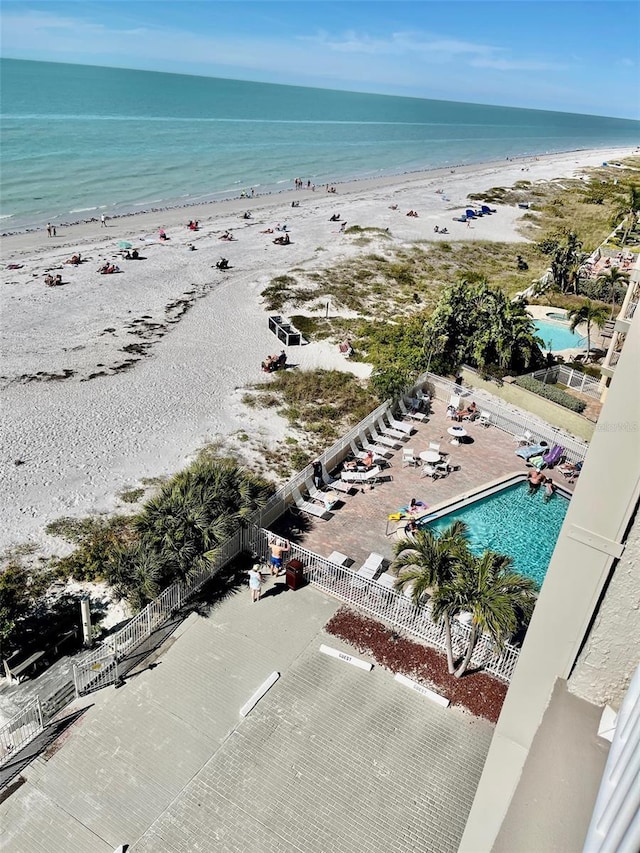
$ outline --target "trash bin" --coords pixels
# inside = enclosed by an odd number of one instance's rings
[[[303,565],[301,561],[297,559],[290,559],[286,566],[286,584],[289,589],[296,590],[304,584],[304,574]]]

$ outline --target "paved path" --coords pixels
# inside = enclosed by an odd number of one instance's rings
[[[251,604],[247,589],[216,606],[208,618],[193,614],[168,640],[152,668],[130,674],[123,689],[108,688],[86,699],[87,710],[62,737],[60,743],[23,772],[24,783],[0,804],[1,849],[10,853],[110,853],[118,844],[129,843],[133,853],[200,851],[358,853],[362,851],[456,851],[492,734],[492,726],[453,710],[443,710],[396,683],[388,672],[376,666],[370,674],[318,653],[320,643],[347,648],[321,630],[339,603],[309,587],[291,593],[280,580],[258,604]],[[239,708],[274,669],[283,675],[245,720],[239,717]]]

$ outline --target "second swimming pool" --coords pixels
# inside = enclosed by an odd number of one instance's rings
[[[585,338],[570,330],[568,325],[562,325],[558,323],[549,322],[542,320],[537,320],[534,324],[536,329],[536,333],[544,342],[546,350],[553,351],[557,351],[565,349],[584,347],[586,342]]]
[[[427,523],[430,528],[440,531],[459,518],[467,524],[471,550],[477,555],[488,549],[511,556],[517,572],[533,579],[539,589],[542,585],[557,539],[569,505],[569,500],[557,492],[546,504],[543,498],[544,493],[542,489],[533,495],[529,495],[528,484],[517,483],[448,513],[436,520]]]

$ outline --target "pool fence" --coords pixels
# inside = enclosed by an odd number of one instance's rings
[[[600,400],[602,392],[600,386],[600,381],[591,377],[579,370],[562,365],[557,365],[527,374],[529,376],[544,384],[559,384],[576,391],[598,401]]]

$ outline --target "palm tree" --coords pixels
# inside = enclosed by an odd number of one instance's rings
[[[638,212],[640,209],[640,186],[633,184],[628,187],[628,192],[625,199],[614,213],[612,221],[612,226],[617,226],[622,222],[623,230],[621,241],[621,247],[624,248],[628,239],[629,235],[634,228],[636,224]]]
[[[451,525],[439,534],[429,528],[419,531],[411,538],[404,538],[395,545],[395,558],[391,565],[391,570],[398,576],[395,585],[400,591],[410,587],[413,603],[419,604],[424,595],[451,581],[457,564],[466,562],[468,558],[467,526],[461,521],[454,521]],[[447,613],[443,613],[449,673],[453,673],[455,668],[453,658],[450,621]]]
[[[572,286],[575,292],[578,271],[587,256],[582,250],[582,244],[575,233],[571,232],[567,235],[565,245],[558,245],[554,252],[551,263],[551,268],[555,287],[565,294]]]
[[[590,344],[591,334],[591,326],[594,325],[601,329],[604,326],[608,318],[608,312],[606,307],[594,303],[587,298],[579,307],[569,310],[567,316],[570,321],[570,330],[573,332],[581,323],[586,323],[587,327],[587,359],[591,348]]]
[[[432,612],[436,621],[442,618],[450,625],[451,619],[463,612],[471,613],[471,629],[468,646],[463,659],[453,674],[457,679],[464,674],[469,665],[478,637],[485,633],[489,634],[500,651],[511,635],[522,625],[529,622],[535,603],[535,583],[530,579],[513,572],[511,558],[491,551],[486,551],[479,557],[473,557],[455,565],[453,574],[450,579],[434,590],[432,600]]]
[[[627,272],[620,270],[617,266],[613,266],[607,272],[603,272],[596,278],[596,284],[600,285],[603,291],[608,294],[611,302],[611,310],[610,319],[613,318],[616,300],[616,292],[619,287],[628,282],[630,276]]]

